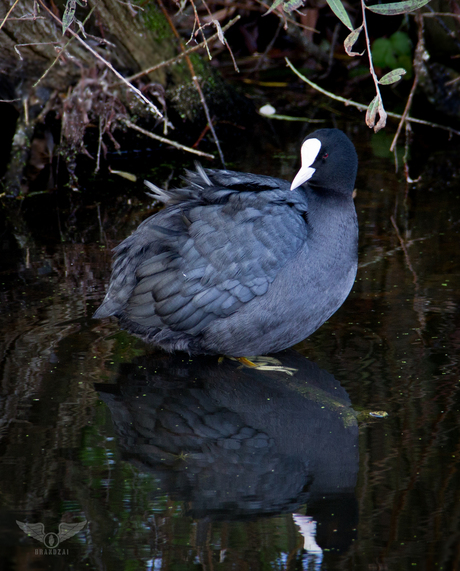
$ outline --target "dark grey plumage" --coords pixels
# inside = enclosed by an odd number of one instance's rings
[[[186,188],[164,191],[149,184],[154,196],[167,204],[166,208],[144,221],[134,233],[116,248],[112,276],[106,297],[94,317],[117,316],[122,327],[147,341],[169,350],[183,350],[193,353],[216,353],[237,356],[261,354],[278,351],[300,341],[312,333],[338,309],[348,295],[355,278],[357,263],[357,222],[352,196],[357,167],[356,151],[346,135],[335,129],[323,129],[311,134],[302,145],[302,167],[293,182],[300,185],[292,191],[288,182],[267,176],[198,168],[196,172],[186,172]]]

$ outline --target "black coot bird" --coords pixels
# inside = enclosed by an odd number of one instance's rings
[[[105,299],[93,317],[117,316],[123,328],[149,342],[170,351],[181,350],[194,354],[222,354],[236,357],[265,354],[279,351],[301,341],[315,331],[342,305],[353,285],[357,268],[358,225],[352,196],[357,170],[357,156],[353,145],[344,133],[336,129],[321,129],[311,134],[303,141],[301,149],[301,167],[291,184],[283,180],[267,176],[198,168],[196,172],[187,172],[185,188],[164,191],[147,182],[155,197],[168,206],[145,220],[133,234],[116,247],[111,281]]]

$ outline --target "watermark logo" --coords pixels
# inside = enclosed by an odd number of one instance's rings
[[[87,522],[86,520],[82,522],[71,524],[73,523],[67,523],[61,522],[59,525],[59,532],[58,534],[51,532],[45,534],[45,529],[43,523],[30,524],[21,522],[16,520],[16,522],[21,529],[29,536],[43,543],[48,550],[54,550],[58,547],[60,543],[70,538],[80,532],[85,526]]]

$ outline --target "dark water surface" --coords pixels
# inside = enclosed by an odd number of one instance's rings
[[[135,215],[122,200],[119,207],[127,209],[126,223],[97,229],[85,244],[49,244],[21,251],[5,245],[2,256],[0,320],[0,569],[298,570],[443,570],[460,569],[460,303],[459,234],[460,228],[459,139],[428,149],[432,131],[421,132],[426,142],[412,149],[411,175],[422,179],[408,187],[401,172],[395,175],[393,159],[382,156],[382,139],[359,127],[343,125],[357,145],[360,158],[356,203],[360,226],[360,267],[355,287],[342,308],[317,332],[294,349],[278,354],[265,370],[251,370],[230,359],[175,357],[149,349],[107,320],[95,323],[90,317],[102,298],[110,274],[110,248],[149,213],[146,205]],[[301,133],[291,126],[289,134],[281,133],[278,153],[259,156],[251,149],[241,151],[242,160],[233,168],[293,178]],[[376,410],[388,414],[381,419],[368,415]],[[101,221],[109,216],[102,206]]]

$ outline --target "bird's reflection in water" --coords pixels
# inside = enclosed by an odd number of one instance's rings
[[[142,357],[120,367],[116,385],[98,385],[101,397],[109,407],[124,457],[145,472],[154,473],[161,483],[162,493],[167,492],[175,499],[183,500],[187,514],[201,521],[242,519],[291,512],[299,528],[304,513],[316,523],[316,534],[312,545],[342,550],[348,546],[354,534],[357,512],[354,491],[358,467],[358,426],[347,393],[331,375],[293,350],[287,350],[276,355],[282,366],[290,370],[290,374],[276,367],[265,370],[248,368],[233,360],[208,357],[169,356],[162,353]]]

